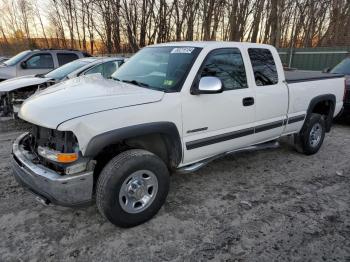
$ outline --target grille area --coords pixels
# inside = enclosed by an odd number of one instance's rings
[[[38,155],[37,150],[38,146],[48,147],[50,149],[64,153],[72,153],[78,150],[78,143],[76,138],[72,132],[68,131],[60,131],[39,126],[35,125],[31,125],[31,127],[29,131],[30,135],[25,138],[22,142],[25,150],[26,150],[32,153],[34,157],[32,161],[37,164],[41,164],[58,173],[64,175],[66,164],[53,163],[46,159]]]
[[[31,149],[35,149],[39,146],[47,147],[54,150],[64,153],[73,153],[77,145],[77,141],[73,133],[69,131],[60,131],[43,127],[37,126],[38,125],[33,125],[30,132],[31,136]]]

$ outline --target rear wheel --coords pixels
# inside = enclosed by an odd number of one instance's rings
[[[157,156],[145,150],[128,150],[116,156],[105,166],[100,175],[97,184],[97,197],[96,195],[97,206],[101,214],[105,216],[109,221],[118,226],[125,227],[131,227],[142,223],[153,217],[159,210],[165,201],[169,188],[169,172],[164,162]]]
[[[313,113],[310,117],[306,122],[299,135],[299,138],[300,148],[303,153],[307,155],[311,155],[317,153],[322,145],[325,135],[325,130],[326,130],[324,117],[322,115]]]

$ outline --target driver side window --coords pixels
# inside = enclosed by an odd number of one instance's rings
[[[236,48],[225,48],[223,49],[218,49],[211,52],[206,59],[201,73],[201,77],[207,76],[211,76],[218,77],[222,82],[225,91],[246,88],[248,87],[247,82],[245,69],[243,59],[240,50]]]
[[[54,65],[52,56],[49,54],[36,54],[38,55],[34,55],[26,61],[26,68],[29,69],[49,69],[54,68]]]

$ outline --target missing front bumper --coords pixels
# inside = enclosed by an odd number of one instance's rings
[[[22,186],[28,189],[35,194],[55,204],[65,206],[75,206],[84,205],[92,201],[93,189],[93,171],[87,171],[72,175],[67,175],[63,176],[41,165],[32,163],[32,162],[28,156],[29,152],[25,151],[20,142],[29,134],[27,132],[16,139],[13,145],[13,150],[12,167],[15,178]]]

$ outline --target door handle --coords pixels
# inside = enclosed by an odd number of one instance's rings
[[[243,98],[243,106],[250,106],[254,104],[254,98],[252,97],[245,97],[247,98]]]

